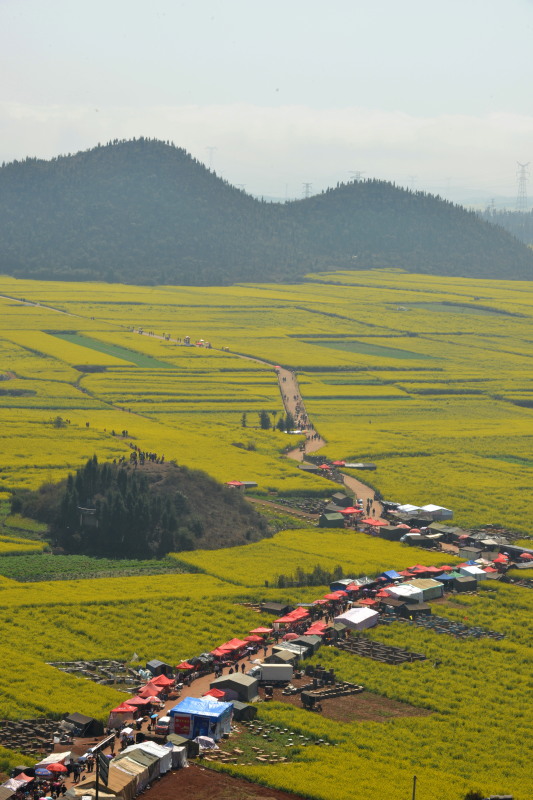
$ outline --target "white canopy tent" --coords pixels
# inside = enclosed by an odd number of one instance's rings
[[[348,628],[354,630],[363,630],[372,627],[377,624],[379,613],[368,608],[352,608],[346,612],[335,617],[334,620],[335,623],[342,623]]]

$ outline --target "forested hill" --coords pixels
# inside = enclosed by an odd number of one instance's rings
[[[13,495],[12,508],[49,525],[52,542],[66,553],[115,558],[145,558],[161,557],[173,551],[230,547],[257,541],[271,534],[268,523],[242,495],[240,491],[223,486],[200,470],[192,471],[172,463],[161,464],[148,461],[142,464],[99,464],[95,456],[74,474],[58,484],[47,483],[36,491],[21,490]]]
[[[399,267],[412,272],[475,277],[528,279],[533,277],[533,252],[503,230],[480,219],[476,214],[427,194],[400,189],[386,182],[372,180],[342,184],[310,199],[281,204],[260,202],[217,177],[183,150],[159,141],[142,139],[99,146],[91,150],[46,161],[30,159],[1,166],[0,175],[0,271],[14,276],[46,279],[97,280],[153,284],[230,284],[237,281],[291,281],[308,272],[339,268]]]

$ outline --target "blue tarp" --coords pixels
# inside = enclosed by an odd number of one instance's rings
[[[187,697],[168,712],[171,717],[177,714],[191,714],[210,718],[215,720],[220,718],[233,707],[233,703],[229,702],[220,702],[213,698],[203,698]]]
[[[389,570],[382,573],[382,576],[391,579],[395,580],[396,579],[404,579],[402,578],[404,577],[394,570]]]
[[[452,581],[455,579],[454,575],[446,574],[443,573],[436,578],[439,582],[443,582]]]

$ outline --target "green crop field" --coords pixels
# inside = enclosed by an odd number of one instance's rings
[[[323,273],[296,285],[242,285],[230,287],[144,287],[31,281],[0,277],[0,318],[0,499],[2,503],[0,539],[0,712],[10,718],[77,711],[102,718],[124,695],[54,670],[45,661],[85,658],[162,658],[172,662],[210,649],[230,636],[242,636],[265,619],[241,603],[265,598],[310,603],[325,588],[273,589],[277,577],[320,566],[356,575],[440,560],[438,556],[358,534],[310,529],[287,531],[247,547],[176,554],[175,569],[201,570],[203,574],[165,574],[168,562],[145,567],[164,574],[116,575],[145,565],[108,564],[43,554],[42,529],[8,513],[10,491],[64,478],[95,453],[100,461],[129,457],[132,444],[223,480],[256,480],[258,496],[328,496],[338,487],[322,477],[305,475],[283,453],[299,439],[259,427],[259,413],[266,410],[274,424],[284,412],[274,364],[295,368],[306,409],[326,444],[320,456],[377,463],[370,482],[391,500],[449,506],[458,525],[497,524],[520,531],[524,547],[531,539],[527,504],[533,490],[533,289],[530,283],[470,280],[374,271]],[[505,640],[459,640],[405,625],[381,626],[370,636],[428,654],[427,662],[394,667],[323,648],[318,655],[323,664],[379,693],[431,711],[431,716],[338,723],[278,703],[260,708],[263,717],[338,745],[300,753],[292,764],[234,768],[248,778],[322,800],[363,796],[371,800],[409,797],[414,773],[419,777],[419,797],[462,800],[469,789],[513,794],[516,800],[532,798],[528,727],[532,712],[527,687],[531,662],[531,590],[494,584],[438,608],[441,615],[505,632]],[[211,342],[212,348],[183,346],[184,337]]]

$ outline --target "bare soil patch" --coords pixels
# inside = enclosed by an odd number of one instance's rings
[[[189,800],[205,800],[205,798],[215,798],[219,800],[254,800],[258,798],[265,800],[299,800],[301,796],[266,787],[222,773],[206,769],[192,764],[189,768],[170,773],[162,778],[157,784],[143,794],[144,800],[174,800],[179,797],[185,797]]]
[[[399,717],[426,716],[432,714],[430,710],[413,706],[403,702],[393,700],[366,690],[358,694],[320,700],[322,707],[322,712],[313,712],[330,719],[343,722],[364,721],[386,721],[392,718]],[[274,693],[274,700],[303,708],[300,694],[290,695],[283,695],[282,690],[275,688]],[[308,683],[309,679],[293,680],[293,685],[297,686]],[[264,697],[264,692],[260,688],[260,696]]]

